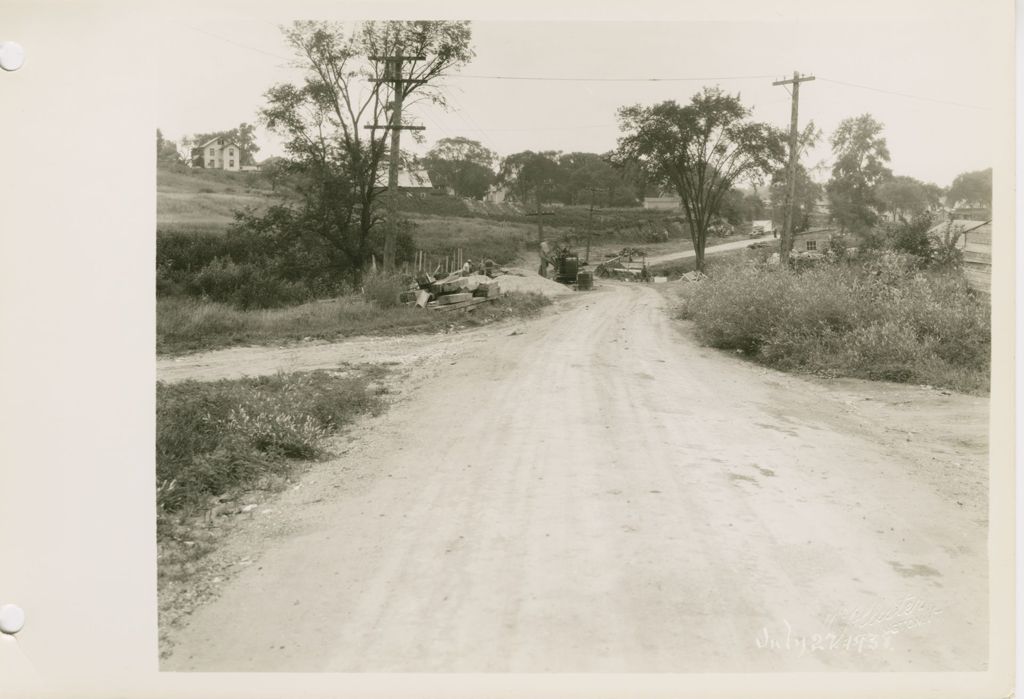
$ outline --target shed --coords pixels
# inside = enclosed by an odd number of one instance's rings
[[[973,289],[990,294],[991,286],[991,267],[992,261],[991,242],[992,228],[991,221],[969,220],[956,219],[935,225],[929,231],[930,236],[941,238],[951,232],[960,233],[956,245],[963,253],[963,270],[968,283]]]
[[[991,220],[964,232],[963,262],[964,268],[964,273],[969,285],[976,290],[991,294],[992,236],[992,229]]]

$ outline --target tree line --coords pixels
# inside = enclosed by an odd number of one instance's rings
[[[337,23],[301,21],[284,30],[284,38],[305,70],[300,82],[276,84],[267,91],[258,122],[283,139],[285,156],[272,164],[275,177],[286,177],[297,198],[272,206],[261,216],[240,216],[235,235],[251,235],[258,241],[274,240],[273,250],[305,250],[302,260],[316,260],[321,275],[341,277],[358,284],[372,256],[382,251],[385,269],[393,269],[401,250],[402,222],[386,220],[384,178],[397,91],[407,109],[422,101],[445,105],[440,79],[467,64],[474,56],[470,23],[445,21],[368,21],[349,27]],[[766,215],[765,190],[774,206],[774,216],[781,216],[785,193],[786,136],[779,127],[751,119],[752,112],[738,96],[707,86],[682,105],[675,101],[622,107],[618,112],[621,135],[615,149],[603,154],[522,151],[500,159],[480,142],[461,137],[441,139],[418,163],[407,155],[407,167],[423,166],[436,184],[460,196],[482,198],[493,184],[503,185],[518,201],[540,207],[549,202],[631,206],[646,194],[667,191],[678,195],[701,269],[707,236],[721,221],[741,222]],[[860,230],[874,225],[883,210],[904,217],[934,204],[941,191],[933,185],[893,175],[881,124],[867,114],[843,121],[831,137],[833,160],[831,179],[821,188],[802,162],[797,169],[795,221],[806,226],[824,193],[832,220],[843,229]],[[964,173],[946,195],[979,202],[991,193],[991,173],[983,173]],[[257,153],[250,124],[223,134]],[[801,148],[811,148],[822,133],[811,123],[800,136]],[[408,55],[400,75],[393,74],[381,56]],[[190,154],[213,134],[197,134],[187,145]],[[157,157],[171,157],[158,131]],[[402,113],[402,125],[409,125],[409,110]]]

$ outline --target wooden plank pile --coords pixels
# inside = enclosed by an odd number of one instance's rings
[[[486,275],[453,273],[442,279],[437,279],[426,273],[421,272],[416,275],[415,284],[401,295],[400,302],[437,311],[470,308],[495,299],[500,295],[500,287],[496,280]]]

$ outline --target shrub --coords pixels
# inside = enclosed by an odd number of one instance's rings
[[[778,368],[906,382],[920,382],[973,391],[985,389],[989,377],[990,319],[987,300],[976,296],[958,274],[916,269],[914,257],[888,252],[870,254],[862,264],[828,264],[799,273],[746,264],[714,270],[711,277],[692,289],[681,313],[694,321],[700,340],[714,347],[741,350],[759,361]]]
[[[399,305],[399,298],[401,293],[406,287],[401,278],[396,276],[378,274],[370,274],[364,279],[363,295],[366,300],[375,304],[380,308],[391,308]]]
[[[229,303],[242,310],[272,308],[296,304],[310,299],[314,294],[301,283],[284,280],[267,269],[251,264],[240,264],[215,258],[212,262],[204,267],[187,282],[185,288],[190,294],[215,301]]]

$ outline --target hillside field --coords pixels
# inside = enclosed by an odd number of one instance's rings
[[[465,200],[449,196],[407,194],[399,201],[402,214],[413,222],[412,234],[416,248],[435,258],[461,250],[465,259],[491,258],[502,264],[523,263],[534,264],[538,232],[535,218],[525,216],[521,207],[515,203],[498,204]],[[233,221],[235,210],[260,211],[275,203],[288,201],[287,189],[282,187],[275,191],[266,177],[259,172],[234,172],[181,168],[158,168],[157,179],[157,233],[223,233]],[[586,207],[551,207],[544,221],[544,237],[554,244],[566,241],[583,256],[588,230],[592,231],[591,242],[591,261],[599,261],[626,246],[641,247],[652,255],[691,248],[689,237],[677,214],[638,208],[598,209],[591,216]]]

